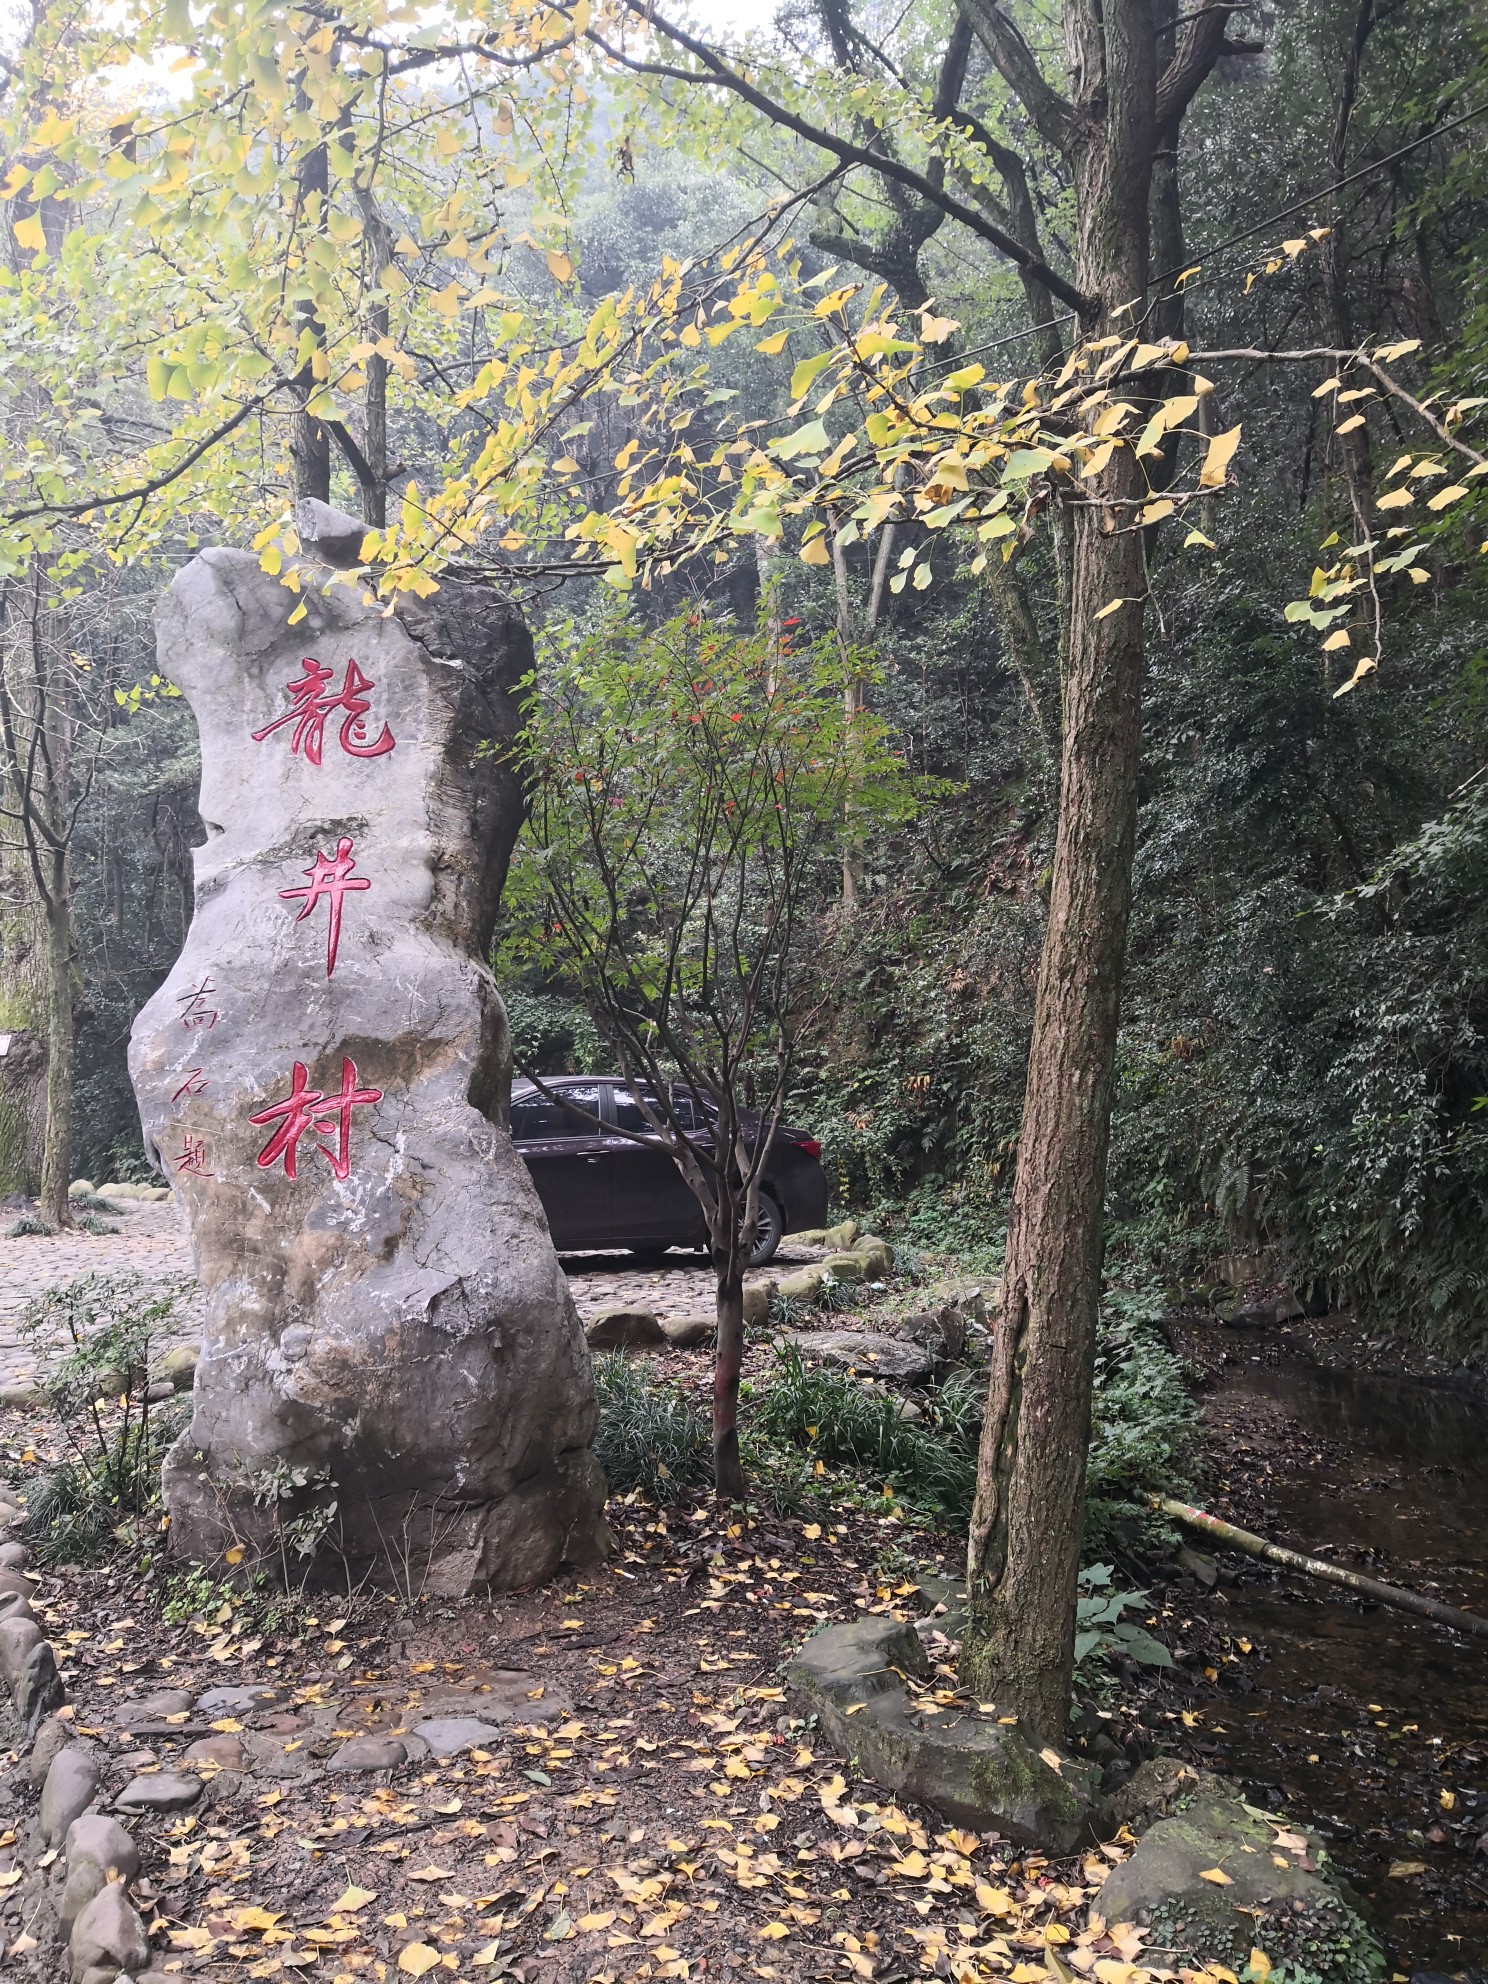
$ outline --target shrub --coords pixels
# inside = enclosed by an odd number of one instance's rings
[[[975,1384],[961,1373],[921,1397],[923,1420],[905,1419],[897,1395],[868,1389],[842,1373],[806,1365],[795,1345],[777,1349],[775,1370],[758,1394],[753,1421],[768,1440],[805,1449],[828,1466],[856,1471],[875,1482],[890,1485],[907,1503],[931,1511],[960,1516],[969,1511],[974,1481],[981,1406]]]
[[[26,1541],[40,1561],[86,1561],[99,1553],[117,1531],[159,1506],[159,1464],[183,1422],[187,1404],[174,1400],[162,1408],[152,1408],[147,1394],[153,1350],[170,1333],[185,1283],[152,1284],[133,1272],[111,1276],[88,1274],[36,1297],[21,1315],[20,1332],[42,1362],[53,1353],[60,1336],[72,1346],[44,1380],[43,1393],[60,1420],[73,1454],[41,1481],[31,1499]]]
[[[1181,1493],[1197,1438],[1196,1416],[1178,1365],[1159,1328],[1161,1304],[1150,1292],[1108,1292],[1103,1308],[1094,1387],[1084,1546],[1087,1557],[1162,1528],[1150,1511],[1151,1495]]]
[[[656,1501],[678,1500],[693,1490],[712,1485],[711,1438],[708,1426],[677,1383],[655,1381],[641,1363],[614,1352],[596,1357],[594,1366],[600,1416],[594,1447],[613,1496],[639,1490]]]

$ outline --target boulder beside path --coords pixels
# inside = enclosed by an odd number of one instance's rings
[[[354,518],[302,504],[299,535],[333,562],[301,561],[294,592],[243,551],[208,549],[178,573],[156,614],[160,673],[183,690],[201,730],[203,845],[195,850],[195,913],[181,958],[134,1024],[129,1058],[147,1149],[183,1204],[207,1304],[191,1423],[164,1468],[173,1550],[208,1562],[243,1541],[277,1562],[282,1527],[334,1557],[337,1577],[409,1560],[428,1565],[430,1594],[522,1586],[605,1553],[604,1480],[591,1451],[597,1411],[588,1349],[533,1187],[506,1129],[511,1067],[506,1012],[484,958],[523,802],[506,750],[533,647],[522,619],[489,588],[448,578],[426,602],[406,597],[387,615],[359,577],[336,567],[363,535]]]

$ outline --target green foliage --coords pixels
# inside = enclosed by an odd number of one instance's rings
[[[1142,825],[1110,1180],[1119,1254],[1155,1273],[1199,1266],[1219,1253],[1270,1248],[1294,1283],[1318,1280],[1368,1320],[1460,1353],[1488,1348],[1488,1233],[1480,1212],[1488,1192],[1488,1116],[1474,1106],[1488,1090],[1488,813],[1479,779],[1453,803],[1430,799],[1480,762],[1473,726],[1449,689],[1455,663],[1452,627],[1427,627],[1394,665],[1399,687],[1335,703],[1309,658],[1259,625],[1236,596],[1230,623],[1204,608],[1203,634],[1180,613],[1152,671],[1149,794]]]
[[[571,1073],[603,1073],[611,1070],[613,1057],[588,1012],[576,1002],[551,994],[509,988],[504,994],[516,1069],[544,1076]]]
[[[1151,1495],[1182,1493],[1198,1437],[1197,1417],[1179,1367],[1158,1326],[1162,1305],[1153,1293],[1110,1290],[1103,1301],[1092,1406],[1092,1430],[1087,1471],[1084,1549],[1087,1557],[1159,1530],[1149,1505]]]
[[[962,1517],[970,1510],[981,1416],[980,1388],[970,1374],[958,1374],[941,1386],[916,1395],[924,1418],[906,1419],[899,1394],[868,1389],[844,1374],[805,1363],[796,1346],[782,1346],[776,1353],[775,1367],[758,1391],[750,1424],[772,1442],[799,1448],[834,1471],[850,1473],[864,1486],[885,1485],[907,1504],[927,1513]]]
[[[1076,1608],[1075,1670],[1087,1685],[1101,1685],[1108,1677],[1112,1658],[1126,1658],[1148,1666],[1169,1667],[1173,1664],[1169,1650],[1142,1627],[1123,1618],[1126,1609],[1143,1606],[1148,1595],[1142,1590],[1115,1591],[1111,1566],[1097,1563],[1081,1570]]]
[[[198,1619],[209,1619],[226,1605],[230,1610],[242,1595],[231,1582],[214,1578],[210,1572],[197,1564],[168,1576],[164,1583],[161,1616],[168,1625],[184,1625]]]
[[[653,1379],[643,1361],[608,1352],[593,1360],[600,1416],[594,1448],[612,1495],[622,1495],[638,1490],[658,1503],[676,1500],[712,1484],[711,1441],[708,1427],[678,1384]]]
[[[44,1362],[61,1336],[72,1346],[43,1381],[46,1398],[61,1421],[73,1455],[43,1479],[31,1501],[27,1542],[42,1562],[88,1561],[159,1507],[159,1462],[184,1421],[186,1404],[177,1400],[153,1409],[148,1398],[149,1369],[155,1349],[171,1331],[185,1285],[162,1287],[133,1272],[110,1276],[87,1274],[35,1298],[21,1314],[20,1334]]]
[[[17,1219],[7,1230],[7,1237],[13,1238],[36,1237],[52,1237],[56,1230],[51,1223],[39,1215],[28,1214]]]

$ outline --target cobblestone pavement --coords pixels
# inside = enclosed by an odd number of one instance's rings
[[[88,1272],[113,1273],[133,1269],[154,1281],[192,1275],[192,1261],[181,1215],[175,1202],[132,1202],[118,1214],[118,1234],[94,1236],[80,1231],[49,1237],[0,1238],[0,1392],[25,1385],[34,1377],[35,1359],[16,1331],[22,1310],[35,1295]],[[715,1283],[704,1254],[667,1255],[664,1264],[640,1266],[624,1253],[588,1253],[563,1257],[579,1312],[586,1322],[601,1311],[618,1306],[643,1307],[665,1318],[713,1311]],[[747,1277],[751,1282],[779,1274],[809,1255],[793,1253],[787,1244],[768,1269]]]
[[[92,1235],[80,1230],[51,1236],[0,1237],[0,1390],[25,1385],[34,1374],[35,1358],[18,1337],[18,1323],[25,1306],[34,1296],[89,1272],[112,1273],[135,1270],[153,1281],[193,1275],[192,1261],[179,1211],[173,1201],[132,1201],[117,1215],[118,1234]]]

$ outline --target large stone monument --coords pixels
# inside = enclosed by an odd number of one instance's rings
[[[184,1203],[207,1305],[192,1424],[166,1462],[165,1485],[175,1550],[209,1561],[236,1544],[277,1555],[286,1527],[359,1570],[380,1565],[440,1593],[522,1585],[604,1553],[603,1478],[590,1449],[597,1409],[587,1347],[534,1190],[505,1128],[511,1066],[504,1009],[484,957],[523,802],[503,749],[514,731],[513,689],[532,661],[525,625],[490,589],[454,582],[387,615],[337,563],[356,557],[360,525],[312,503],[298,517],[309,550],[298,595],[236,550],[206,550],[181,571],[157,611],[159,670],[186,693],[200,726],[205,844],[195,851],[195,914],[182,956],[134,1025],[129,1060],[148,1149]]]

